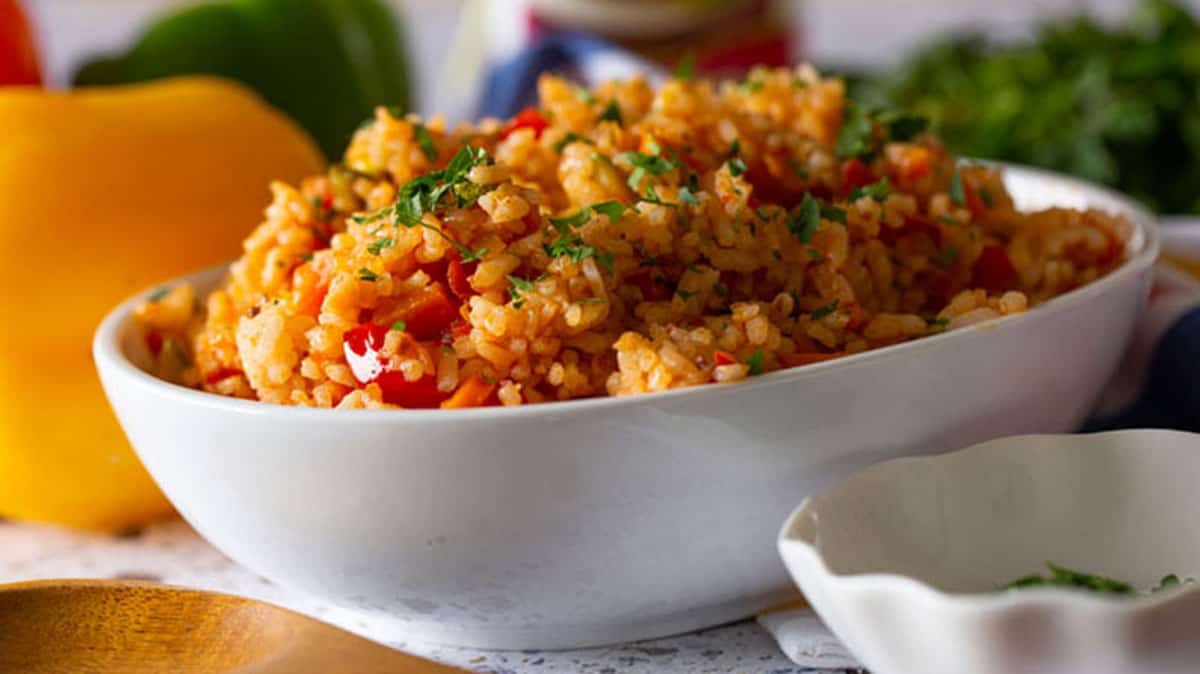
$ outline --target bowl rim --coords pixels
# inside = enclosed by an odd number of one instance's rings
[[[369,418],[429,422],[450,422],[554,416],[655,403],[680,397],[720,394],[734,388],[742,390],[819,377],[834,369],[855,367],[885,359],[901,357],[917,350],[936,348],[945,341],[976,338],[981,330],[1001,330],[1077,305],[1149,267],[1159,257],[1160,237],[1157,220],[1149,211],[1129,197],[1106,187],[1046,170],[1005,163],[971,161],[995,166],[1005,172],[1036,180],[1056,182],[1116,203],[1135,227],[1129,245],[1141,244],[1123,264],[1103,277],[1055,297],[1023,313],[990,320],[983,323],[800,367],[779,370],[732,384],[708,384],[626,396],[608,396],[505,407],[484,407],[454,410],[430,409],[345,409],[304,407],[233,398],[183,386],[154,377],[131,362],[120,347],[121,336],[132,319],[134,308],[160,287],[209,278],[230,265],[222,264],[162,282],[138,292],[109,312],[98,326],[91,345],[96,365],[127,383],[180,402],[240,414],[277,414],[292,419],[318,419],[326,423],[344,420],[360,423]]]
[[[922,599],[960,610],[997,611],[1033,605],[1066,605],[1072,609],[1116,613],[1135,613],[1153,610],[1180,602],[1200,593],[1200,578],[1168,591],[1131,596],[1100,593],[1061,587],[1031,587],[1018,591],[950,592],[908,575],[886,572],[840,573],[832,570],[815,544],[798,532],[800,522],[812,513],[814,500],[843,486],[844,480],[821,492],[807,497],[784,521],[777,538],[777,548],[789,569],[787,550],[794,549],[814,561],[813,567],[820,583],[844,591],[872,591],[901,592],[918,595]],[[1140,437],[1159,435],[1186,436],[1200,442],[1200,434],[1168,429],[1126,429],[1096,433],[1070,434],[1031,434],[998,438],[955,451],[931,456],[905,457],[882,462],[860,471],[856,475],[877,470],[884,466],[905,463],[943,463],[956,457],[1004,451],[999,445],[1019,447],[1033,441],[1049,441],[1076,446],[1096,443],[1098,439]]]

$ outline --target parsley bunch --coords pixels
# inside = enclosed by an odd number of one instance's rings
[[[994,42],[981,35],[970,35],[931,44],[894,72],[876,73],[850,83],[853,97],[868,104],[897,106],[929,116],[952,152],[1041,166],[1111,185],[1163,212],[1200,213],[1200,102],[1200,24],[1182,3],[1171,0],[1140,0],[1130,20],[1114,28],[1084,16],[1043,25],[1034,39],[1022,43]],[[858,150],[861,134],[848,131],[846,141],[839,137],[839,149]]]

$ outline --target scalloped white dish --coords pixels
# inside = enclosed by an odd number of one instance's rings
[[[361,411],[297,408],[233,399],[176,386],[147,374],[144,336],[130,314],[146,292],[115,309],[97,330],[93,352],[107,395],[139,457],[182,515],[212,543],[257,574],[353,610],[394,619],[395,637],[492,648],[563,648],[651,638],[742,619],[791,598],[795,591],[773,547],[778,524],[803,497],[878,460],[945,451],[1007,434],[1071,431],[1086,419],[1125,350],[1147,295],[1159,241],[1154,221],[1144,210],[1114,192],[1061,176],[1010,166],[1005,178],[1020,208],[1095,207],[1123,213],[1136,225],[1125,264],[1099,280],[1061,295],[1021,315],[822,363],[768,374],[737,385],[710,385],[650,394],[502,408]],[[219,283],[222,269],[185,277],[203,295]]]
[[[821,618],[873,674],[1193,674],[1200,670],[1200,585],[1186,582],[1176,589],[1125,597],[1061,588],[997,589],[1021,576],[1044,572],[1046,562],[1126,581],[1141,589],[1153,589],[1166,574],[1200,579],[1200,434],[1146,430],[1087,435],[1009,437],[938,457],[900,459],[878,464],[805,501],[783,527],[778,546],[789,571]]]

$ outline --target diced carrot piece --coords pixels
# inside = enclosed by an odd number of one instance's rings
[[[319,314],[322,303],[329,289],[329,281],[327,276],[323,274],[311,264],[302,264],[293,271],[293,302],[298,312],[304,315],[315,316]]]
[[[397,307],[397,314],[406,324],[406,332],[417,340],[429,340],[438,339],[451,323],[459,317],[457,307],[450,299],[444,285],[440,282],[435,282],[421,291],[407,296],[401,300]]]
[[[480,376],[475,376],[462,383],[450,398],[441,403],[441,409],[459,409],[484,406],[496,388],[496,384],[488,382]]]

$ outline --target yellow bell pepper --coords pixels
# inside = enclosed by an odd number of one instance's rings
[[[321,170],[321,153],[302,130],[241,85],[209,77],[186,77],[143,84],[92,88],[56,93],[20,87],[0,89],[0,257],[0,313],[5,327],[0,332],[0,516],[103,530],[129,529],[170,513],[170,507],[129,448],[101,390],[90,355],[90,336],[104,314],[123,298],[158,281],[234,257],[243,238],[261,218],[271,179],[294,181]]]

